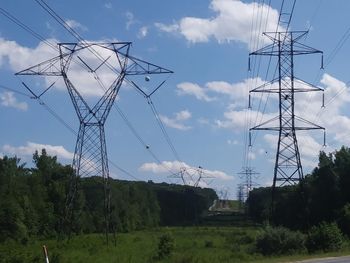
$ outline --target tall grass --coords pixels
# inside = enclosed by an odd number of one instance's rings
[[[145,263],[207,263],[264,262],[281,262],[301,257],[271,258],[267,258],[255,252],[255,238],[261,229],[250,227],[172,227],[170,228],[160,228],[149,230],[118,234],[116,240],[116,247],[113,243],[106,247],[104,236],[99,234],[76,236],[69,241],[45,240],[35,240],[22,244],[11,242],[0,244],[0,263],[31,263],[44,262],[41,249],[44,244],[48,247],[50,263]],[[169,233],[174,240],[174,248],[169,256],[161,258],[157,257],[158,253],[160,239],[165,233]]]

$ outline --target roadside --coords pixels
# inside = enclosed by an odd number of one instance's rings
[[[350,263],[350,256],[343,256],[339,257],[331,257],[323,258],[313,259],[307,260],[297,261],[289,262],[292,263]]]

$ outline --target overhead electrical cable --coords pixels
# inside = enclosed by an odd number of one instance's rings
[[[80,34],[67,24],[65,20],[61,18],[59,14],[52,9],[44,0],[33,0],[35,1],[47,12],[61,25],[75,38],[79,41],[83,43],[87,43],[80,35]],[[176,151],[173,144],[172,143],[168,134],[167,134],[163,124],[162,124],[161,120],[158,119],[159,127],[164,127],[161,130],[165,137],[170,147],[176,158],[177,159],[179,159]],[[103,59],[100,55],[99,53],[92,49],[88,49],[98,58]],[[110,69],[114,71],[115,71],[115,67],[114,69],[108,62],[105,64],[109,65]],[[135,136],[136,135],[135,130],[136,129],[132,129],[132,130]],[[159,158],[155,158],[158,162],[159,162]],[[145,146],[147,144],[141,143]],[[131,127],[129,122],[128,126]],[[156,109],[155,112],[157,112]],[[149,151],[149,146],[148,149]]]

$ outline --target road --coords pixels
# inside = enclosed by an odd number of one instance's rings
[[[301,261],[293,262],[296,263],[350,263],[350,256],[346,256],[344,257],[333,257],[320,259],[316,259]]]

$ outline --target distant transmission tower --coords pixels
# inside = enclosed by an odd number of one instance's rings
[[[255,168],[247,167],[243,167],[242,171],[238,173],[238,174],[243,181],[239,186],[240,187],[239,191],[242,191],[242,197],[243,201],[246,201],[249,196],[249,192],[253,189],[253,187],[257,185],[258,184],[254,182],[253,177],[258,175],[261,174],[257,172],[253,169]]]
[[[206,174],[204,169],[200,166],[197,167],[199,168],[185,167],[181,167],[179,172],[177,173],[172,174],[167,177],[172,178],[181,179],[183,185],[193,186],[195,187],[199,187],[201,181],[205,181],[202,179],[214,179],[214,177],[208,174]]]
[[[323,91],[322,89],[299,79],[294,76],[294,57],[300,55],[314,54],[318,53],[323,54],[322,51],[309,47],[298,41],[309,32],[302,31],[264,33],[273,43],[250,54],[250,56],[273,56],[278,58],[278,77],[270,82],[265,84],[250,91],[250,93],[277,93],[279,97],[279,115],[269,120],[250,129],[250,131],[254,130],[277,131],[279,132],[272,190],[274,192],[276,186],[293,185],[301,181],[304,177],[297,140],[296,131],[322,129],[324,132],[324,141],[325,139],[325,129],[301,117],[295,115],[295,93],[317,91]],[[278,83],[277,86],[272,84]]]
[[[73,164],[72,164],[74,172],[66,203],[66,220],[71,220],[73,207],[73,203],[77,189],[77,178],[84,177],[98,176],[103,178],[104,186],[104,203],[106,236],[108,244],[108,234],[110,230],[110,213],[111,208],[110,199],[109,172],[104,125],[121,87],[124,81],[133,76],[157,74],[168,74],[173,72],[166,69],[136,58],[128,54],[131,46],[131,42],[100,43],[90,43],[86,41],[77,43],[64,43],[58,44],[59,50],[59,56],[55,57],[17,73],[15,75],[24,75],[59,76],[63,78],[65,84],[79,120],[79,129],[75,149]],[[80,76],[84,83],[91,82],[95,85],[96,90],[102,91],[100,99],[92,106],[88,103],[88,99],[82,95],[85,87],[76,78]],[[152,91],[148,91],[150,97],[165,81],[163,81]],[[137,85],[133,80],[128,81],[139,90],[141,85]],[[34,93],[27,85],[23,83],[27,89]],[[144,80],[148,82],[151,79],[147,76]],[[108,81],[108,86],[104,85]]]

